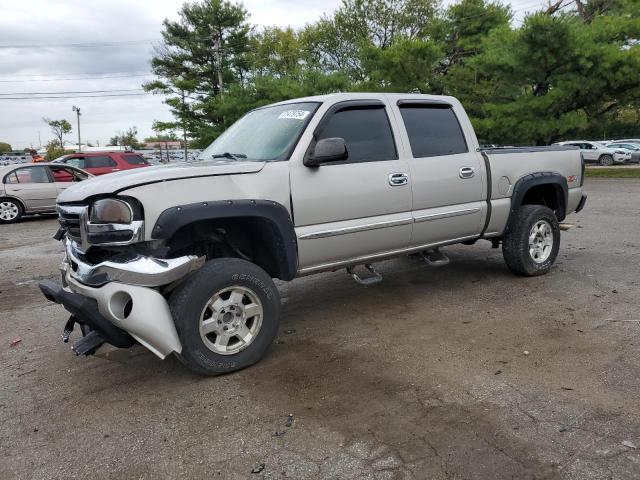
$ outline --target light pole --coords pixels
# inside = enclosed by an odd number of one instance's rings
[[[78,138],[78,151],[81,152],[81,142],[80,121],[80,114],[81,116],[80,108],[75,106],[72,107],[72,111],[76,112],[77,116],[77,120]]]

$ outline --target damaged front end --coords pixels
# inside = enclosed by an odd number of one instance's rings
[[[77,356],[95,354],[105,343],[120,348],[127,348],[139,343],[162,359],[173,352],[180,353],[182,348],[166,298],[171,288],[204,263],[204,258],[188,255],[175,258],[161,258],[150,253],[141,241],[139,232],[143,227],[142,220],[133,216],[127,219],[131,225],[121,223],[114,225],[92,223],[89,214],[90,207],[72,207],[59,206],[61,229],[56,237],[65,243],[65,255],[60,267],[62,279],[60,284],[47,279],[38,285],[47,299],[64,306],[71,316],[65,327],[63,339],[67,341],[75,324],[79,324],[85,336],[72,347]],[[108,235],[100,235],[100,244],[96,245],[91,233],[98,231],[102,233],[119,232],[110,243]],[[122,232],[131,231],[129,240]],[[77,220],[70,218],[72,214],[77,214]]]

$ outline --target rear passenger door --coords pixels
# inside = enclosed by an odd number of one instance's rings
[[[349,154],[346,160],[323,164],[318,167],[306,167],[301,158],[295,158],[290,167],[290,181],[295,227],[298,238],[299,269],[304,272],[407,247],[411,232],[411,188],[408,178],[408,166],[406,160],[399,157],[388,111],[381,100],[352,100],[335,103],[326,111],[313,133],[314,141],[338,137],[344,139]]]
[[[410,245],[418,246],[463,239],[479,235],[482,229],[483,218],[486,213],[484,169],[481,156],[474,145],[469,145],[453,106],[443,101],[417,100],[399,100],[396,105],[398,118],[405,129],[405,141],[412,185],[413,211],[413,230]]]

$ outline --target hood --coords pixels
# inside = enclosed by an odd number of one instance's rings
[[[116,172],[92,178],[73,185],[60,194],[57,201],[62,203],[82,201],[87,198],[95,195],[116,193],[139,185],[197,177],[253,173],[261,171],[266,162],[256,161],[237,161],[229,159],[217,159],[213,160],[138,168]]]

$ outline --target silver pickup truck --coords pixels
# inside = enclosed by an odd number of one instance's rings
[[[251,365],[262,357],[278,331],[280,299],[273,278],[289,281],[299,276],[344,268],[355,280],[368,286],[382,279],[371,264],[385,258],[412,254],[435,266],[449,261],[439,247],[460,243],[470,245],[483,238],[502,248],[507,266],[516,274],[529,276],[547,273],[557,257],[560,241],[559,221],[583,208],[587,196],[583,195],[584,163],[578,150],[570,146],[481,150],[466,113],[456,98],[430,95],[349,93],[296,99],[259,108],[246,114],[204,151],[197,162],[116,173],[78,183],[59,196],[57,206],[61,228],[55,236],[65,244],[61,284],[45,280],[39,285],[47,299],[61,304],[72,314],[63,333],[66,341],[77,323],[84,335],[73,348],[77,355],[89,355],[112,347],[127,348],[139,343],[161,358],[174,354],[191,369],[202,374],[225,373]]]

